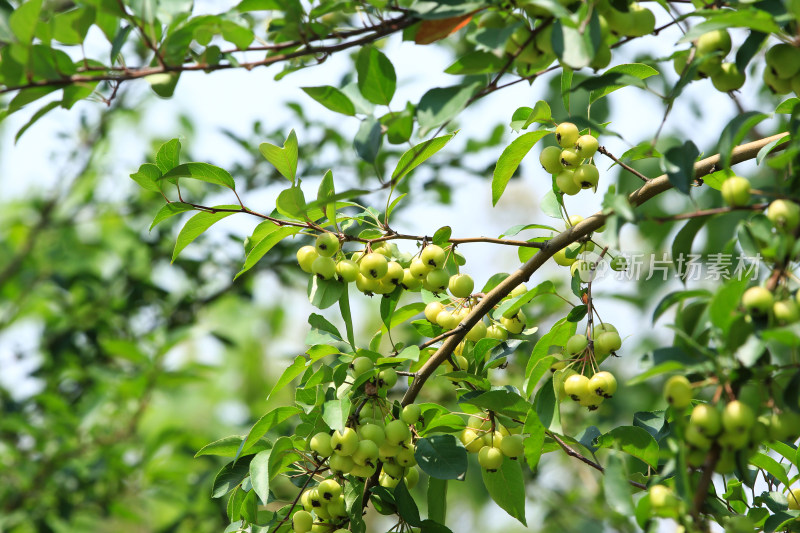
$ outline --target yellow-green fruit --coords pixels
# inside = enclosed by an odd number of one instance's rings
[[[380,280],[368,278],[359,272],[356,278],[356,288],[360,291],[366,294],[370,294],[376,292],[380,289]]]
[[[800,488],[796,488],[789,491],[787,495],[788,506],[790,510],[800,510]]]
[[[569,397],[575,401],[580,401],[581,398],[589,396],[589,378],[581,374],[573,374],[564,381],[564,391]]]
[[[541,52],[535,46],[533,40],[530,40],[531,35],[531,31],[527,26],[523,26],[515,31],[506,43],[505,50],[508,55],[516,55],[516,62],[521,63],[530,64],[537,63],[541,57]]]
[[[751,408],[747,405],[737,400],[728,403],[722,413],[722,426],[726,432],[735,433],[746,433],[752,426],[755,420],[754,414]]]
[[[386,440],[387,443],[398,446],[412,435],[407,424],[401,420],[393,420],[387,424],[385,428]]]
[[[579,137],[575,145],[575,149],[579,156],[585,159],[591,158],[597,151],[599,147],[599,142],[594,136],[586,134]]]
[[[726,62],[721,64],[720,69],[710,76],[712,83],[717,90],[723,92],[728,92],[740,89],[744,84],[746,80],[745,73],[739,71],[735,63]]]
[[[507,331],[494,323],[487,328],[486,337],[497,340],[503,341],[507,339],[508,335]],[[489,352],[487,352],[486,356],[489,357]]]
[[[378,280],[384,277],[388,271],[388,262],[385,256],[374,252],[372,252],[362,257],[359,263],[361,274],[369,279]]]
[[[766,59],[767,67],[773,71],[776,76],[782,79],[790,79],[800,71],[800,49],[785,43],[780,43],[769,49],[766,54]]]
[[[409,404],[404,407],[401,413],[400,417],[402,421],[409,425],[412,425],[418,422],[421,414],[421,407],[417,404]]]
[[[591,62],[589,66],[595,71],[600,70],[606,68],[610,64],[612,57],[611,48],[606,44],[602,42],[600,46],[597,50],[594,57]]]
[[[558,144],[563,148],[573,148],[580,135],[579,130],[575,124],[568,122],[563,122],[557,126],[555,131]],[[562,156],[563,158],[563,151]]]
[[[731,176],[722,183],[721,190],[722,197],[726,204],[733,206],[743,206],[748,204],[750,199],[750,193],[751,189],[749,180],[743,177],[737,176]]]
[[[583,189],[587,189],[596,187],[599,180],[599,170],[592,164],[582,164],[575,169],[573,177],[574,181]]]
[[[648,491],[650,499],[651,507],[653,509],[654,513],[660,516],[671,507],[675,506],[677,499],[671,489],[670,489],[664,485],[658,484],[650,487]]]
[[[356,281],[357,277],[360,272],[358,265],[354,261],[347,259],[339,261],[336,265],[336,273],[340,279],[348,283]]]
[[[561,151],[560,161],[563,168],[573,170],[579,166],[583,159],[579,156],[574,148],[567,148]]]
[[[332,279],[336,274],[336,263],[333,258],[324,256],[318,256],[314,261],[312,265],[312,273],[321,279],[328,280]]]
[[[411,272],[409,268],[405,268],[403,272],[403,278],[401,282],[402,287],[407,290],[411,291],[415,291],[419,289],[422,285],[422,281],[414,276]]]
[[[617,389],[617,382],[613,374],[607,371],[601,371],[594,374],[590,379],[588,385],[590,392],[605,398],[611,398]]]
[[[331,445],[335,454],[342,456],[350,456],[358,447],[358,443],[359,441],[357,433],[351,427],[346,427],[343,431],[335,430],[331,438]]]
[[[621,36],[632,35],[634,21],[634,17],[631,11],[625,12],[609,7],[608,10],[603,13],[608,25],[610,31],[616,35]]]
[[[481,467],[489,472],[494,472],[501,467],[504,459],[502,452],[496,448],[488,446],[484,446],[478,453],[478,461]]]
[[[702,403],[695,406],[692,411],[690,418],[690,426],[697,427],[700,433],[709,438],[713,438],[721,431],[722,427],[721,415],[712,405]]]
[[[450,275],[447,271],[442,268],[435,268],[429,272],[424,281],[423,286],[432,292],[437,293],[446,291],[449,285]]]
[[[458,298],[466,298],[470,296],[474,288],[474,281],[468,274],[457,274],[449,278],[448,287],[452,295]]]
[[[629,7],[632,19],[632,23],[629,35],[634,36],[642,36],[647,35],[653,32],[655,28],[655,16],[650,10],[635,3]]]
[[[781,95],[786,94],[792,91],[792,85],[791,81],[795,78],[789,79],[781,79],[769,68],[765,68],[763,74],[763,80],[773,93]]]
[[[792,201],[780,199],[771,202],[767,209],[767,217],[777,229],[789,232],[793,231],[797,227],[800,222],[800,206]]]
[[[716,52],[720,52],[722,57],[726,56],[731,51],[731,38],[726,29],[719,29],[704,34],[698,38],[696,45],[698,55],[702,56]]]
[[[334,233],[321,233],[316,240],[316,250],[319,255],[327,257],[331,257],[336,254],[340,247],[339,239]]]
[[[297,260],[301,269],[308,274],[312,273],[312,266],[314,262],[319,256],[315,247],[308,245],[300,248],[296,254]]]
[[[581,185],[574,180],[574,171],[565,169],[558,173],[556,177],[556,185],[560,191],[570,196],[576,195],[581,189]]]
[[[544,148],[540,154],[539,159],[540,162],[545,171],[551,174],[557,174],[561,172],[562,168],[560,160],[561,154],[561,148],[554,146],[549,146]]]
[[[416,257],[411,260],[411,262],[409,266],[409,270],[413,276],[421,281],[424,280],[430,270],[433,268],[424,263],[421,257]]]
[[[511,334],[518,334],[522,333],[525,328],[525,324],[526,318],[523,312],[519,311],[515,316],[510,318],[502,317],[500,320],[501,325]]]
[[[423,263],[431,269],[439,269],[443,268],[446,258],[446,252],[440,246],[433,244],[429,244],[421,251],[420,257]]]
[[[745,291],[742,297],[742,304],[750,313],[765,315],[771,310],[774,303],[773,293],[764,287],[757,286],[749,288]]]
[[[317,490],[323,501],[330,502],[337,499],[342,493],[342,486],[333,479],[325,479],[318,485]]]
[[[693,394],[691,384],[685,376],[673,376],[667,380],[664,389],[665,398],[670,405],[677,409],[684,409],[690,405]]]
[[[444,310],[444,305],[440,302],[434,301],[427,304],[424,311],[425,316],[428,321],[432,323],[436,324],[438,315]]]
[[[295,533],[306,533],[310,531],[312,527],[313,521],[313,517],[310,512],[303,510],[298,510],[292,517],[292,528]]]
[[[482,321],[478,321],[466,334],[466,339],[475,342],[477,342],[486,337],[487,333],[487,328],[486,324]]]
[[[399,285],[403,279],[404,272],[402,266],[395,261],[389,261],[387,264],[387,272],[382,279],[382,281],[387,282],[395,286]]]
[[[781,300],[783,301],[778,301],[773,304],[773,316],[778,323],[782,325],[786,325],[796,323],[800,317],[800,310],[794,300]]]
[[[500,444],[500,450],[505,456],[513,460],[516,459],[524,454],[524,439],[522,435],[517,434],[513,435],[504,436]]]
[[[482,438],[473,428],[466,428],[459,434],[459,438],[469,453],[476,453],[485,445]]]
[[[334,452],[331,443],[331,435],[324,432],[320,432],[313,436],[310,442],[310,449],[322,457],[328,457]]]

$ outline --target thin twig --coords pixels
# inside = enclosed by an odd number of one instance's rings
[[[617,164],[640,179],[644,182],[648,182],[650,178],[648,178],[638,171],[623,162],[617,158],[612,154],[604,147],[598,147],[598,152],[613,160]]]

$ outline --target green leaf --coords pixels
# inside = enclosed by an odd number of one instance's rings
[[[242,452],[249,450],[254,444],[270,430],[286,420],[302,412],[300,408],[293,406],[281,406],[270,411],[264,415],[253,425],[241,447]]]
[[[321,279],[316,276],[312,276],[309,280],[308,291],[309,301],[316,307],[320,309],[325,309],[338,302],[343,291],[344,284],[335,280],[325,280]]]
[[[779,104],[775,110],[775,113],[782,114],[791,114],[798,103],[800,103],[800,98],[792,97]]]
[[[482,477],[487,490],[494,501],[510,515],[518,520],[527,527],[525,515],[525,485],[523,480],[521,464],[517,461],[505,459],[498,471],[492,472],[482,469]]]
[[[294,185],[282,191],[276,200],[276,208],[279,213],[287,217],[299,220],[304,220],[308,209],[305,200],[303,190],[297,185]]]
[[[356,61],[356,69],[358,77],[358,86],[363,97],[374,104],[383,105],[389,105],[396,89],[396,73],[391,61],[381,52],[373,46],[366,46],[359,51]]]
[[[212,498],[219,498],[227,494],[242,482],[249,473],[249,465],[254,456],[247,456],[237,461],[229,463],[222,467],[215,477],[212,488]]]
[[[596,445],[600,448],[618,447],[620,450],[641,460],[656,470],[658,464],[659,446],[651,434],[641,427],[631,426],[620,426],[598,437]]]
[[[430,477],[428,481],[427,495],[428,513],[428,518],[442,524],[446,522],[447,496],[448,481],[446,480]]]
[[[295,358],[293,363],[284,371],[268,395],[266,400],[268,400],[276,393],[282,389],[305,371],[307,361],[304,356],[300,355]]]
[[[536,471],[542,454],[545,438],[545,428],[538,416],[535,410],[531,409],[526,417],[523,429],[523,433],[528,434],[524,441],[525,458],[531,470]]]
[[[434,244],[442,246],[448,242],[452,234],[452,229],[448,226],[443,226],[437,230],[434,234],[432,239]]]
[[[634,86],[642,88],[647,88],[642,80],[646,79],[654,75],[659,74],[657,70],[647,65],[636,63],[632,64],[624,64],[615,66],[605,71],[602,75],[587,79],[570,90],[574,91],[581,89],[590,91],[590,102],[592,103],[617,90],[629,86]]]
[[[536,104],[523,124],[522,129],[526,129],[534,122],[545,124],[552,124],[552,114],[551,109],[548,103],[542,100],[536,102]]]
[[[159,178],[160,180],[185,177],[195,179],[209,183],[223,186],[235,191],[235,183],[230,173],[218,167],[205,163],[194,162],[180,165],[172,169]]]
[[[561,86],[562,101],[567,114],[570,114],[570,99],[571,91],[570,91],[573,75],[573,71],[569,67],[563,66],[561,76],[560,78]]]
[[[689,220],[676,235],[671,248],[673,261],[675,265],[676,270],[683,282],[692,271],[691,267],[685,260],[690,257],[693,242],[698,232],[704,227],[707,222],[707,217],[697,217]]]
[[[413,498],[406,487],[405,483],[402,479],[393,490],[394,499],[397,505],[399,516],[408,524],[414,527],[420,526],[422,522],[420,517],[419,510]]]
[[[156,158],[156,164],[162,173],[166,173],[180,165],[180,157],[181,145],[178,139],[173,139],[163,144],[162,144],[157,153]]]
[[[243,437],[237,435],[223,438],[204,446],[196,453],[194,457],[207,456],[234,457],[238,458],[240,449],[242,448]],[[269,445],[267,441],[260,441],[258,445],[252,447],[256,450],[249,453],[251,454],[256,453]]]
[[[325,107],[335,112],[351,116],[355,115],[355,106],[348,96],[338,89],[334,87],[325,85],[327,86],[307,87],[300,88],[307,94]]]
[[[8,24],[11,30],[17,38],[18,41],[23,44],[28,44],[32,41],[39,17],[42,5],[42,0],[30,0],[21,3],[10,15],[8,20]]]
[[[746,278],[741,280],[733,279],[725,283],[714,295],[711,300],[709,307],[709,317],[712,323],[721,329],[724,335],[727,335],[728,331],[738,315],[737,310],[741,301],[741,297],[747,287],[749,280]]]
[[[280,174],[289,180],[294,183],[296,175],[298,158],[298,143],[295,131],[291,130],[289,135],[284,143],[283,149],[269,143],[264,143],[260,144],[259,149],[261,153],[276,169]]]
[[[340,314],[345,324],[348,343],[355,351],[356,347],[354,337],[354,330],[350,306],[348,290],[348,285],[344,284],[341,295],[339,299]]]
[[[161,193],[162,192],[160,180],[162,174],[157,165],[146,163],[141,165],[138,171],[130,175],[131,178],[144,189],[149,191]]]
[[[144,78],[149,83],[152,90],[156,95],[162,98],[168,98],[172,97],[180,78],[180,73],[175,72],[161,73],[149,75]]]
[[[634,512],[633,502],[623,463],[617,455],[610,455],[603,476],[603,485],[605,497],[605,502],[611,510],[622,516],[632,516]]]
[[[429,129],[450,121],[461,112],[481,85],[477,83],[464,84],[445,88],[435,88],[426,92],[421,99],[417,108],[417,119],[420,127]]]
[[[721,133],[719,142],[720,166],[726,168],[730,166],[731,154],[733,150],[757,124],[770,117],[770,115],[753,111],[738,114],[728,123]]]
[[[322,418],[331,429],[341,431],[344,429],[348,418],[351,406],[350,400],[346,397],[339,399],[326,401],[323,405]]]
[[[448,434],[442,434],[419,439],[416,445],[415,458],[421,470],[430,476],[439,479],[456,479],[463,480],[466,474],[468,463],[466,450],[457,440],[455,436]]]
[[[52,110],[61,105],[61,101],[51,101],[36,111],[31,117],[17,132],[14,138],[14,142],[17,143],[23,134],[39,120]]]
[[[178,214],[188,211],[194,210],[194,207],[189,204],[178,202],[171,202],[163,206],[156,215],[149,229],[150,231],[157,225],[164,220]]]
[[[247,255],[242,269],[235,275],[234,280],[252,268],[268,251],[285,238],[296,234],[302,229],[294,226],[289,226],[279,227],[275,225],[267,225],[263,229],[272,228],[270,231],[265,231],[262,238],[253,246]]]
[[[667,173],[669,180],[676,189],[683,193],[688,195],[690,191],[690,185],[695,178],[694,165],[699,153],[699,151],[693,142],[687,140],[683,145],[670,148],[665,153],[661,161],[663,170]]]
[[[516,139],[503,151],[498,160],[494,170],[492,182],[492,199],[493,205],[496,205],[503,193],[509,181],[519,166],[522,160],[536,143],[541,139],[552,132],[541,130],[525,133]]]
[[[562,64],[574,69],[579,69],[588,66],[591,62],[597,48],[591,41],[588,30],[581,35],[578,29],[564,25],[561,20],[553,23],[552,43],[554,51]]]
[[[721,10],[716,12],[705,21],[693,27],[681,37],[678,43],[687,43],[696,39],[705,33],[719,29],[729,29],[733,27],[743,27],[769,34],[774,33],[779,33],[781,30],[774,20],[773,15],[763,10],[752,7],[744,7],[734,10]]]
[[[757,453],[750,458],[750,464],[768,472],[773,477],[782,483],[786,487],[790,487],[791,483],[786,471],[780,463],[771,457],[762,453]]]
[[[179,233],[176,242],[171,261],[174,262],[181,251],[209,228],[215,223],[233,214],[233,212],[200,212],[189,219]],[[225,205],[220,206],[216,206],[215,209],[235,209],[239,206]]]
[[[367,117],[361,124],[354,139],[353,145],[358,157],[367,162],[374,163],[382,143],[381,123],[372,117]]]
[[[443,72],[454,75],[484,74],[497,72],[505,63],[507,59],[486,51],[473,51],[459,58]]]
[[[526,416],[531,407],[530,403],[514,391],[506,389],[495,389],[488,391],[470,391],[461,396],[458,401],[461,403],[467,403],[513,418],[521,418]]]
[[[456,133],[451,133],[428,140],[418,144],[404,153],[399,160],[391,178],[393,183],[397,183],[419,165],[443,148],[453,137]]]

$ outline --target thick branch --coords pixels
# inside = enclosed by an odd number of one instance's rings
[[[402,400],[402,405],[413,403],[424,385],[439,365],[449,357],[468,331],[517,286],[526,281],[557,251],[587,236],[604,225],[608,216],[598,212],[566,230],[545,243],[540,251],[485,296],[463,320],[454,334],[447,338],[433,356],[421,367]],[[628,196],[629,202],[634,208],[673,187],[666,174],[650,180]],[[754,158],[764,146],[787,135],[783,133],[736,147],[732,152],[730,160],[731,165]],[[695,177],[699,178],[712,172],[720,162],[720,155],[718,154],[695,163]]]

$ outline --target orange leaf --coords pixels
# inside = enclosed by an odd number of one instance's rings
[[[415,44],[427,45],[444,38],[459,30],[469,23],[472,18],[471,14],[443,19],[427,20],[422,22],[415,36]]]

